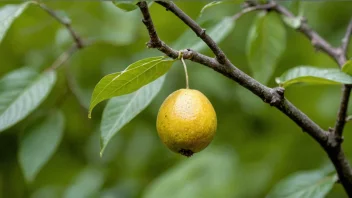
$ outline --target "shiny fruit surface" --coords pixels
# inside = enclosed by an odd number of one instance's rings
[[[167,97],[161,106],[157,118],[157,129],[159,136],[164,144],[173,151],[189,157],[194,153],[201,151],[209,145],[215,135],[217,127],[217,122],[216,113],[212,105],[205,95],[203,95],[200,91],[192,89],[181,89],[174,92]]]

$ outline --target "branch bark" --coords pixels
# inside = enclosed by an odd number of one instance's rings
[[[255,11],[260,10],[268,10],[276,6],[276,3],[272,1],[271,0],[268,4],[264,4],[252,5],[251,3],[247,3],[245,8],[232,17],[234,19],[232,20],[236,20],[245,14]]]
[[[342,93],[340,105],[338,113],[334,130],[335,135],[341,138],[342,139],[343,130],[345,125],[346,121],[348,106],[351,90],[352,87],[349,85],[343,85],[342,89]],[[347,54],[348,46],[352,32],[352,17],[347,27],[346,32],[341,44],[340,51],[340,57],[341,61],[340,68],[342,69],[343,65],[347,60]]]
[[[70,34],[72,38],[74,41],[74,45],[73,45],[59,56],[55,61],[48,69],[49,70],[54,70],[61,66],[64,63],[78,50],[83,48],[92,43],[84,43],[83,41],[76,31],[75,32],[71,25],[70,20],[65,19],[60,17],[56,12],[43,3],[36,1],[33,2],[36,4],[42,9],[46,12],[57,21],[65,27]]]
[[[343,39],[340,47],[336,48],[333,47],[324,39],[316,32],[309,27],[306,20],[302,20],[299,28],[298,26],[298,30],[308,37],[311,41],[312,45],[318,49],[324,52],[335,60],[338,64],[341,69],[347,60],[347,50],[350,39],[352,32],[352,18],[347,27],[345,35]],[[340,143],[343,138],[342,136],[344,127],[346,122],[346,117],[349,100],[350,95],[351,91],[351,85],[342,85],[342,93],[340,105],[337,116],[336,123],[333,132],[336,138]],[[291,12],[284,7],[277,4],[269,9],[271,9],[287,17],[292,18],[297,18]],[[248,1],[251,5],[256,6],[260,5],[253,1]]]
[[[49,70],[56,70],[58,68],[68,60],[78,49],[76,45],[71,46],[68,50],[67,50],[62,53],[54,62],[48,69]]]
[[[78,49],[83,48],[84,46],[84,44],[82,40],[78,35],[73,29],[69,20],[66,20],[57,15],[57,13],[53,10],[51,9],[43,3],[37,2],[36,2],[39,6],[41,8],[54,18],[56,20],[64,26],[69,32],[71,36],[76,44]]]
[[[345,190],[349,197],[352,197],[352,169],[343,151],[341,144],[343,141],[342,133],[346,122],[346,117],[351,88],[349,85],[343,85],[342,91],[342,95],[340,105],[336,122],[335,127],[333,131],[328,134],[330,138],[334,139],[334,143],[338,143],[335,145],[330,145],[324,148],[330,159],[334,165],[340,180]],[[307,36],[311,41],[313,46],[321,50],[327,54],[335,60],[341,68],[347,60],[347,48],[350,38],[352,31],[352,19],[351,19],[342,42],[342,46],[338,48],[334,48],[325,40],[317,33],[310,28],[305,20],[303,20],[298,30]],[[278,5],[273,9],[277,12],[285,16],[293,18],[296,17],[285,8]]]
[[[46,12],[57,21],[65,27],[70,34],[74,42],[72,46],[61,54],[53,63],[47,70],[56,70],[72,57],[72,56],[75,52],[92,44],[92,42],[84,42],[77,32],[73,29],[69,20],[62,18],[53,10],[43,3],[36,1],[34,1],[38,6]],[[72,83],[72,79],[71,74],[66,66],[65,76],[67,81],[67,85],[69,89],[75,96],[74,92],[75,93]],[[80,106],[81,105],[82,109],[86,109],[85,108],[79,101]]]
[[[215,55],[218,62],[222,64],[226,63],[228,60],[224,52],[219,48],[217,44],[210,36],[206,34],[206,30],[202,28],[191,18],[186,14],[172,2],[170,1],[154,1],[157,3],[161,5],[167,9],[168,10],[172,12],[179,18],[195,32],[197,36],[201,38],[208,46],[213,52]]]
[[[342,89],[342,93],[340,105],[337,117],[336,122],[334,129],[334,133],[338,136],[342,138],[343,131],[346,121],[348,105],[351,91],[351,86],[349,85],[343,85]]]
[[[352,17],[347,27],[345,35],[343,39],[342,40],[341,49],[345,57],[347,57],[348,44],[349,44],[351,38],[352,32]]]
[[[352,169],[342,150],[341,146],[342,138],[334,133],[325,131],[284,97],[284,88],[270,88],[263,85],[240,70],[231,63],[225,54],[197,23],[186,14],[173,3],[164,1],[155,1],[159,4],[172,12],[194,31],[208,46],[215,54],[216,58],[209,57],[190,49],[183,51],[183,58],[196,62],[209,67],[240,84],[262,99],[264,102],[268,103],[272,106],[274,106],[286,115],[320,144],[328,155],[334,165],[340,180],[348,195],[352,198]],[[156,48],[168,56],[175,59],[179,56],[179,51],[173,49],[166,44],[158,37],[149,12],[146,1],[137,3],[143,15],[143,21],[150,35],[150,40],[147,45],[151,48]],[[340,65],[344,63],[341,54],[342,50],[333,47],[325,40],[308,26],[304,20],[298,29],[310,39],[314,47],[320,49],[334,59]],[[285,8],[278,5],[274,2],[264,5],[257,5],[250,1],[248,6],[256,6],[251,9],[250,8],[235,15],[236,19],[246,13],[257,10],[273,10],[287,17],[296,17]]]

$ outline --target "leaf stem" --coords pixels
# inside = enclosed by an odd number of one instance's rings
[[[186,88],[189,89],[189,79],[188,74],[187,67],[183,58],[184,57],[181,57],[182,65],[183,63],[185,73],[186,81]]]
[[[205,31],[197,23],[174,4],[174,3],[166,1],[155,1],[159,4],[176,15],[181,20],[187,25],[206,43],[216,56],[216,58],[212,58],[190,49],[184,52],[182,57],[209,67],[229,78],[235,81],[259,97],[265,102],[275,107],[285,114],[306,132],[316,140],[324,149],[333,163],[342,184],[349,197],[352,197],[352,169],[345,155],[341,146],[341,138],[337,137],[333,134],[324,130],[299,109],[296,107],[284,97],[284,90],[276,88],[269,88],[249,76],[233,65],[224,53]],[[157,34],[152,20],[149,11],[146,1],[139,1],[138,5],[143,16],[143,21],[149,34],[150,39],[147,45],[150,48],[155,48],[172,58],[177,59],[180,55],[178,51],[170,47],[161,40]],[[325,53],[334,59],[339,65],[343,65],[346,61],[341,49],[332,47],[332,45],[325,40],[316,32],[309,27],[305,20],[302,20],[301,24],[298,30],[311,40],[313,46]],[[291,12],[279,4],[275,4],[275,6],[261,7],[258,10],[262,9],[274,11],[284,16],[291,18],[295,17]],[[246,0],[247,4],[252,7],[259,5],[255,0]]]

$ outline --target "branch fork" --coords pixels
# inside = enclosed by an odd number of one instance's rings
[[[338,118],[334,130],[329,132],[324,130],[313,121],[284,97],[284,89],[280,87],[270,88],[263,85],[243,72],[233,65],[223,52],[209,35],[206,34],[206,31],[172,2],[166,1],[154,1],[170,11],[186,24],[211,49],[216,58],[212,58],[190,49],[183,51],[182,57],[211,68],[238,83],[259,97],[264,101],[275,107],[286,115],[292,120],[320,144],[328,155],[334,165],[339,177],[339,180],[344,187],[348,195],[352,198],[352,169],[342,150],[341,145],[343,140],[342,133],[345,121],[349,95],[351,90],[345,87],[343,96],[340,109]],[[341,67],[347,61],[346,54],[347,47],[352,30],[352,19],[340,48],[333,47],[317,33],[308,26],[306,20],[302,19],[300,26],[296,29],[304,34],[307,38],[311,40],[313,46],[333,58]],[[179,56],[179,51],[173,49],[163,42],[158,36],[149,13],[149,10],[145,1],[137,3],[143,16],[143,22],[147,29],[151,40],[146,45],[151,48],[156,48],[171,58],[177,59]],[[293,18],[297,18],[292,13],[282,6],[272,1],[266,4],[259,4],[252,0],[247,0],[243,10],[232,17],[236,20],[246,13],[259,10],[270,11],[274,11],[286,17]]]

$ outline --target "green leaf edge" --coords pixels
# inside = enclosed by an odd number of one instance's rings
[[[342,72],[343,72],[349,75],[352,75],[352,60],[350,60],[346,61],[346,62],[342,67]]]
[[[173,62],[177,61],[173,59],[168,59],[164,57],[166,56],[158,56],[156,57],[152,57],[140,60],[135,62],[130,65],[124,70],[121,72],[112,73],[105,76],[97,83],[93,91],[93,92],[92,96],[88,113],[88,118],[91,118],[92,111],[96,105],[103,101],[105,101],[103,100],[94,104],[95,102],[95,98],[93,101],[93,96],[95,91],[96,91],[97,86],[102,80],[108,76],[114,75],[118,75],[114,78],[117,78],[124,72],[135,69],[143,65],[138,65],[144,62],[146,63],[157,62],[158,62],[157,64],[163,61],[168,61]],[[119,96],[128,94],[130,93],[128,93],[124,94],[118,95]],[[156,80],[155,78],[154,82]],[[117,96],[113,96],[116,97],[118,97]],[[99,95],[101,92],[98,94]],[[134,90],[136,91],[138,90]],[[130,92],[133,93],[134,91],[133,92]],[[104,99],[106,100],[108,99]]]
[[[322,68],[310,67],[306,67],[302,66],[304,67],[296,67],[289,70],[285,72],[279,77],[275,78],[275,82],[280,85],[278,86],[284,87],[284,88],[294,84],[300,83],[315,84],[352,84],[352,80],[351,78],[351,83],[344,83],[337,81],[320,77],[308,75],[304,76],[300,76],[296,78],[294,78],[284,81],[281,80],[282,76],[286,75],[286,73],[287,73],[294,69],[303,68],[312,68],[322,70],[328,69],[331,70],[339,71],[341,70],[330,68]],[[303,79],[308,77],[312,80],[310,81],[300,81],[303,77]]]
[[[110,139],[104,143],[104,141],[102,139],[101,133],[100,136],[100,157],[102,157],[105,150],[107,146],[111,139],[112,138],[119,132],[117,132],[113,135],[112,135]],[[164,75],[156,79],[155,81],[159,79],[164,78],[161,83],[163,84],[165,81],[165,73]],[[138,94],[139,93],[134,93],[137,92],[141,89],[138,90],[134,92],[133,91],[133,93],[137,94],[132,98],[135,98]],[[147,83],[146,85],[142,86],[144,87],[148,85]],[[150,103],[145,107],[146,108]],[[142,112],[144,109],[141,110],[141,111]],[[125,125],[128,124],[127,122]],[[157,91],[160,92],[160,91],[161,90]],[[132,101],[131,99],[130,103]],[[128,106],[130,104],[129,102]],[[136,117],[138,115],[137,113]],[[133,119],[132,117],[131,121]],[[151,102],[153,99],[150,101]],[[131,92],[130,94],[132,94]],[[161,86],[162,88],[162,85]]]
[[[5,127],[6,128],[0,128],[0,133],[8,129],[24,119],[30,114],[46,99],[50,93],[55,84],[57,79],[57,75],[55,71],[51,70],[47,71],[45,71],[41,73],[37,73],[37,77],[36,78],[33,82],[40,80],[43,76],[43,75],[47,75],[47,78],[52,78],[52,86],[46,95],[39,101],[37,106],[30,111],[29,111],[27,115],[22,118],[18,120],[14,123]],[[27,90],[27,89],[32,86],[27,87],[23,90]],[[21,95],[16,98],[16,99],[22,95],[21,93]],[[32,84],[29,85],[33,85],[33,83]]]
[[[311,188],[321,183],[329,180],[333,180],[333,184],[334,183],[338,181],[338,177],[337,174],[327,174],[324,176],[316,182],[309,186],[308,188]],[[300,171],[288,176],[287,178],[283,179],[283,180],[278,182],[275,186],[269,193],[266,197],[266,198],[270,198],[272,197],[271,193],[275,190],[276,185],[282,184],[280,183],[284,181],[286,181],[288,178],[302,174],[316,172],[321,172],[318,170],[316,171]]]
[[[1,44],[4,38],[5,38],[8,31],[11,27],[13,22],[26,10],[29,5],[33,3],[32,1],[28,1],[24,2],[20,4],[8,4],[11,5],[18,5],[19,7],[20,8],[16,10],[16,13],[14,17],[14,18],[11,22],[11,23],[7,29],[5,30],[4,31],[2,35],[0,35],[0,44]],[[20,13],[17,13],[18,12],[20,11]],[[2,6],[1,8],[3,8]]]
[[[53,111],[55,115],[56,113],[58,117],[59,118],[62,125],[62,130],[60,133],[60,139],[57,143],[53,149],[54,152],[52,154],[49,158],[45,160],[45,161],[41,166],[36,172],[33,178],[28,178],[26,174],[23,166],[19,159],[18,159],[19,163],[19,166],[23,174],[26,181],[29,182],[33,182],[41,170],[48,162],[50,160],[57,150],[62,140],[64,135],[65,127],[66,122],[64,114],[61,110],[57,109],[56,109]],[[22,151],[19,148],[18,152]],[[19,158],[20,155],[18,153],[18,158]],[[21,141],[20,143],[22,143]]]

